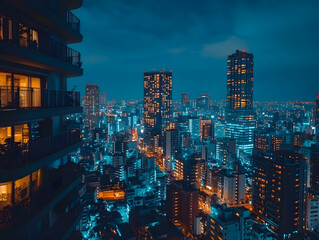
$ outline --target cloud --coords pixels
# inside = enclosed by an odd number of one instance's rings
[[[232,53],[237,49],[242,50],[247,50],[247,43],[243,40],[238,38],[238,37],[233,36],[223,41],[213,43],[209,44],[204,44],[202,50],[202,55],[206,57],[220,58],[224,58],[228,55]]]
[[[216,99],[225,99],[226,77],[226,57],[237,49],[245,49],[254,54],[255,60],[255,67],[254,98],[259,99],[291,99],[293,95],[300,99],[309,99],[319,91],[318,86],[319,73],[315,71],[319,49],[317,45],[319,22],[319,16],[317,12],[319,1],[313,0],[302,1],[298,0],[270,0],[266,1],[250,0],[188,0],[184,1],[160,0],[99,0],[91,1],[84,1],[83,7],[73,12],[81,19],[81,29],[84,38],[83,42],[72,47],[81,52],[83,60],[84,76],[85,81],[92,83],[100,83],[101,90],[108,91],[110,98],[125,99],[136,98],[143,99],[142,78],[143,72],[156,68],[172,69],[174,74],[174,98],[178,98],[181,91],[188,91],[194,96],[207,90]],[[271,90],[275,88],[286,89],[279,95]],[[107,79],[103,72],[108,71]],[[77,78],[69,81],[78,82]],[[122,85],[115,84],[114,79]],[[300,84],[304,90],[300,91]]]
[[[85,64],[89,64],[92,65],[101,63],[105,63],[105,62],[109,61],[109,59],[107,55],[102,53],[98,54],[89,54],[84,58]]]

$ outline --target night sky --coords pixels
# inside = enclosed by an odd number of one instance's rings
[[[252,0],[235,1],[229,0],[182,0],[84,0],[83,7],[73,12],[80,18],[83,43],[70,45],[81,52],[84,71],[83,77],[69,79],[69,89],[76,85],[76,90],[84,93],[84,86],[87,82],[100,84],[100,92],[107,92],[109,99],[126,100],[143,98],[143,72],[162,69],[173,70],[173,95],[175,100],[180,99],[181,92],[189,92],[192,99],[203,93],[208,93],[214,101],[226,98],[226,57],[237,49],[253,52],[255,58],[254,85],[254,100],[297,100],[305,101],[314,99],[319,91],[319,1],[313,0],[300,1],[296,0],[268,0],[264,1]]]

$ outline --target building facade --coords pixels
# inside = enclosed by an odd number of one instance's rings
[[[254,75],[253,77],[254,69],[254,55],[243,50],[243,51],[238,50],[233,54],[228,56],[227,65],[227,109],[253,110],[253,87]]]
[[[1,2],[0,17],[0,133],[0,172],[0,226],[1,238],[8,239],[61,239],[67,237],[75,227],[81,213],[81,207],[78,196],[81,188],[81,170],[77,163],[71,160],[70,154],[78,149],[81,144],[79,129],[72,129],[66,120],[66,115],[82,112],[79,92],[67,91],[67,78],[81,76],[83,72],[81,65],[81,54],[70,48],[67,44],[81,42],[80,20],[70,11],[81,7],[83,1],[40,1],[36,0],[32,1],[23,0],[17,1],[5,0]]]
[[[224,205],[213,205],[211,214],[209,215],[208,228],[208,234],[210,239],[215,240],[225,240],[229,239],[238,240],[252,240],[252,220],[250,216],[250,211],[244,207],[234,208],[228,208]]]
[[[198,214],[198,202],[199,190],[195,189],[189,182],[183,181],[175,181],[167,186],[167,197],[166,201],[167,211],[167,215],[170,221],[174,224],[178,226],[182,226],[182,227],[186,233],[192,233],[194,229],[194,225],[195,219]]]
[[[254,80],[253,76],[254,70],[253,63],[254,65],[254,55],[245,51],[241,51],[237,50],[234,54],[228,56],[227,65],[227,98],[225,118],[226,122],[225,127],[225,136],[228,138],[232,138],[236,139],[237,149],[237,155],[239,158],[240,152],[251,154],[253,149],[254,141],[254,132],[256,128],[256,122],[253,110],[253,84]]]
[[[99,85],[95,84],[86,84],[85,88],[86,92],[84,102],[84,110],[86,122],[86,125],[91,129],[97,125],[99,116]]]
[[[152,155],[158,152],[162,145],[164,133],[165,129],[168,127],[172,117],[172,71],[167,71],[163,70],[161,71],[144,72],[144,142],[148,153]]]
[[[306,174],[306,163],[302,154],[280,151],[275,154],[260,153],[253,156],[252,207],[253,205],[253,212],[259,221],[268,223],[272,231],[277,235],[278,239],[285,239],[299,233],[304,231],[306,211],[306,181],[307,183]]]

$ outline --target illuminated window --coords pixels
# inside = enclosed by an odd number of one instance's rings
[[[5,207],[9,205],[11,205],[11,200],[12,188],[12,184],[11,182],[7,182],[5,183],[0,183],[0,210],[1,210]]]
[[[24,143],[28,143],[29,141],[29,129],[27,124],[21,124],[23,125],[18,125],[14,127],[14,141],[17,142]]]
[[[0,144],[5,144],[5,140],[12,137],[11,131],[11,127],[0,127]]]
[[[15,195],[15,200],[16,202],[20,202],[21,201],[29,196],[30,176],[28,174],[26,177],[20,179],[15,181],[14,183]]]

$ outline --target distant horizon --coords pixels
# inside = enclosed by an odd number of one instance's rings
[[[78,90],[83,91],[85,83],[96,83],[100,85],[101,90],[108,93],[109,98],[122,99],[138,99],[143,97],[143,71],[168,69],[173,71],[173,98],[177,100],[182,92],[188,92],[194,97],[205,91],[215,99],[220,100],[226,98],[226,74],[227,56],[233,53],[238,49],[247,51],[254,54],[254,92],[255,100],[264,101],[274,100],[283,101],[293,101],[297,99],[301,101],[313,101],[319,92],[319,71],[316,72],[319,53],[316,40],[319,36],[317,11],[319,2],[311,0],[306,2],[285,0],[281,1],[239,1],[232,3],[225,1],[215,1],[203,0],[200,5],[194,1],[175,2],[164,0],[156,2],[142,0],[137,2],[124,0],[110,1],[83,1],[83,7],[74,11],[75,15],[81,19],[81,31],[84,37],[82,42],[71,46],[81,53],[83,64],[84,76],[68,80],[70,88],[78,84]]]

